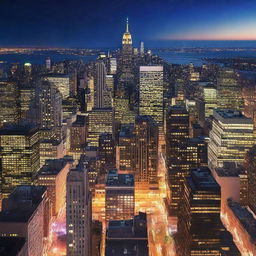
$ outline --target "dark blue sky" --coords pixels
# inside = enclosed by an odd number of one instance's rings
[[[0,0],[0,46],[53,46],[76,47],[116,47],[120,45],[120,39],[125,27],[125,18],[129,15],[130,28],[135,44],[142,40],[150,44],[155,41],[180,40],[256,40],[256,0],[129,0],[50,0]]]

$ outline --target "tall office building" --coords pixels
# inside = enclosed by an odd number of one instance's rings
[[[58,89],[61,94],[63,99],[65,99],[69,97],[70,95],[70,88],[71,86],[70,75],[62,74],[52,74],[45,76],[45,80],[50,82],[54,85],[55,85],[57,89]]]
[[[47,57],[46,60],[46,68],[48,71],[51,70],[51,61],[50,57]]]
[[[0,116],[0,127],[4,126],[5,124],[17,122],[19,117],[18,106],[18,86],[16,82],[10,81],[1,80],[0,83],[0,109],[1,107]]]
[[[218,109],[214,111],[213,116],[212,128],[210,132],[210,140],[208,146],[208,164],[211,169],[218,167],[223,167],[224,162],[235,162],[239,163],[243,162],[246,153],[255,143],[253,128],[253,123],[251,119],[247,118],[238,111],[228,110],[218,110]]]
[[[108,133],[112,133],[113,117],[113,113],[112,109],[94,109],[89,113],[88,130],[88,134],[87,141],[89,146],[98,146],[99,144],[99,138],[100,134],[106,132]]]
[[[199,168],[191,170],[191,175],[186,180],[182,195],[182,201],[180,211],[178,218],[178,232],[176,236],[176,247],[178,256],[197,256],[206,255],[211,256],[230,255],[240,255],[236,247],[233,243],[230,234],[225,229],[220,220],[220,205],[221,195],[219,186],[211,174],[210,170],[207,168]]]
[[[0,162],[1,184],[1,192],[4,194],[9,194],[14,190],[16,186],[21,185],[30,185],[33,181],[38,170],[40,166],[39,153],[39,133],[37,129],[29,125],[24,126],[12,125],[12,126],[4,128],[0,130]]]
[[[101,172],[102,170],[105,174],[107,170],[111,168],[115,168],[116,152],[115,147],[115,143],[113,137],[111,133],[102,133],[99,137],[99,144],[98,155],[100,164]]]
[[[88,178],[87,171],[82,168],[77,167],[76,169],[72,169],[68,174],[67,180],[66,199],[66,216],[67,238],[67,255],[72,256],[91,256],[91,217],[92,213],[91,202],[91,195],[89,191]]]
[[[139,115],[148,115],[152,117],[159,125],[162,125],[163,121],[163,66],[140,66],[140,73],[139,96]]]
[[[186,177],[189,167],[187,163],[188,162],[184,162],[184,151],[186,151],[186,146],[189,136],[189,115],[185,107],[181,106],[174,106],[169,108],[166,119],[166,157],[168,172],[168,182],[170,187],[171,193],[171,201],[170,206],[172,210],[172,214],[176,214],[178,209],[178,204],[180,200],[180,194],[183,182],[184,182],[184,177]]]
[[[94,107],[97,108],[105,108],[104,103],[104,93],[106,90],[106,69],[105,65],[103,61],[100,61],[96,63],[95,68],[95,75],[94,80],[95,84],[94,89]]]
[[[117,168],[127,170],[134,172],[135,166],[135,136],[133,132],[133,127],[129,126],[124,126],[120,128],[122,129],[119,133],[119,138],[116,153]]]
[[[241,111],[243,110],[244,106],[242,95],[242,88],[238,81],[238,75],[235,71],[231,69],[225,68],[218,73],[217,78],[217,108],[222,109],[233,109]]]
[[[134,132],[135,136],[135,181],[138,185],[155,184],[157,183],[157,178],[158,156],[158,127],[156,122],[149,116],[137,116],[135,123],[135,128]]]
[[[60,138],[61,129],[62,121],[62,97],[59,91],[56,86],[55,86],[51,83],[47,81],[42,81],[39,91],[39,117],[40,129],[44,130],[48,130],[52,132],[53,133],[55,138]]]

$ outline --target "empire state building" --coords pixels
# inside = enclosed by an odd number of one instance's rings
[[[120,77],[120,79],[119,81],[126,84],[130,84],[133,83],[134,76],[133,71],[133,55],[132,38],[131,34],[129,31],[129,22],[127,17],[126,24],[126,30],[122,38],[122,49],[121,54],[119,59],[120,67],[119,73]]]

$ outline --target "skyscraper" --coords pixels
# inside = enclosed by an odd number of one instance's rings
[[[39,133],[36,127],[29,125],[23,126],[14,125],[7,127],[0,130],[0,161],[1,185],[1,192],[4,194],[9,194],[14,190],[16,186],[21,185],[31,185],[40,166],[39,153]]]
[[[94,89],[94,107],[97,108],[104,108],[104,91],[106,91],[106,69],[105,65],[103,61],[98,61],[95,66],[95,75],[94,80],[95,84]]]
[[[135,123],[135,131],[134,129],[135,137],[135,182],[137,182],[138,186],[142,186],[149,184],[157,184],[157,177],[158,155],[158,127],[156,122],[149,116],[137,116]]]
[[[140,66],[140,73],[139,96],[139,115],[148,115],[152,117],[160,126],[163,122],[163,66]]]
[[[242,111],[244,107],[244,104],[242,96],[242,89],[240,84],[239,83],[238,79],[238,75],[235,71],[231,69],[225,68],[218,73],[217,80],[217,108],[222,109],[232,109]]]
[[[140,55],[143,56],[144,54],[144,43],[142,40],[140,43]]]
[[[214,111],[213,116],[212,128],[210,132],[210,140],[208,146],[208,162],[210,169],[218,167],[223,167],[224,162],[234,162],[241,163],[243,160],[247,151],[254,145],[255,141],[253,129],[253,123],[251,119],[247,118],[238,111],[230,110],[220,110],[218,109]]]
[[[184,184],[184,188],[182,194],[182,198],[180,212],[178,218],[178,232],[176,236],[176,247],[178,256],[196,256],[207,255],[211,256],[230,255],[240,255],[236,247],[233,243],[229,233],[225,229],[220,220],[220,201],[221,199],[220,188],[208,168],[199,168],[191,170],[191,175],[187,178]]]
[[[77,167],[76,169],[72,169],[69,173],[67,178],[66,203],[66,216],[67,238],[67,255],[72,256],[91,256],[91,216],[92,214],[91,209],[91,196],[89,190],[88,180],[88,176],[87,171],[82,168]]]
[[[0,116],[0,126],[1,128],[4,124],[13,123],[17,122],[19,117],[18,106],[18,86],[16,82],[11,81],[1,80],[0,83],[0,109],[1,107]]]
[[[62,98],[61,94],[55,85],[47,81],[43,81],[40,85],[39,94],[39,117],[40,129],[44,130],[48,130],[52,132],[54,137],[56,138],[60,138],[62,121]]]
[[[186,144],[189,137],[189,115],[185,107],[181,106],[174,106],[169,108],[166,119],[166,153],[167,159],[166,157],[168,172],[168,182],[170,187],[171,193],[171,201],[170,206],[172,210],[172,214],[176,214],[178,209],[178,204],[180,200],[180,194],[184,178],[187,174],[189,167],[186,162],[183,161],[184,159],[183,155],[186,150]]]

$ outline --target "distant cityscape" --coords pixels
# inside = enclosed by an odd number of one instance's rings
[[[141,41],[139,47],[135,47],[127,18],[119,49],[92,49],[44,47],[0,48],[0,256],[207,256],[256,256],[256,47],[161,47],[149,48]]]

